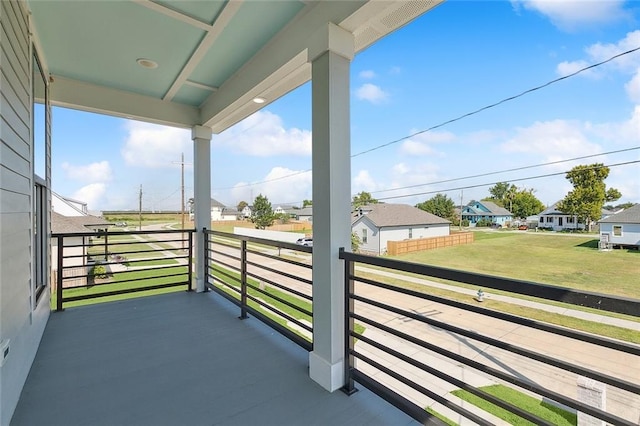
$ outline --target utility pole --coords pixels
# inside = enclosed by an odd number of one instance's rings
[[[460,209],[459,226],[459,230],[462,231],[462,221],[463,203],[463,190],[461,190],[460,201]]]
[[[141,231],[142,221],[142,197],[143,193],[142,189],[142,185],[140,185],[139,194],[139,231]]]
[[[181,153],[181,162],[172,162],[175,164],[181,164],[181,218],[182,240],[182,249],[185,250],[185,238],[184,234],[185,224],[185,195],[184,172],[185,164],[184,159],[184,153]]]

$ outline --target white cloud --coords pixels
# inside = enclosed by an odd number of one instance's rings
[[[363,79],[372,79],[376,77],[376,73],[372,70],[364,70],[359,73],[359,77]]]
[[[583,0],[577,1],[555,0],[512,0],[512,3],[517,10],[521,6],[528,10],[537,12],[545,16],[557,27],[566,31],[573,31],[585,27],[590,27],[595,25],[608,24],[629,18],[629,14],[624,9],[624,0],[610,0],[606,1],[598,0]]]
[[[366,83],[359,87],[356,91],[356,97],[360,100],[365,100],[377,105],[385,102],[389,99],[389,94],[383,90],[378,86],[370,83]]]
[[[441,143],[451,142],[456,139],[453,133],[446,131],[430,131],[414,136],[401,144],[400,151],[402,154],[412,156],[422,156],[440,154],[430,145]]]
[[[127,165],[152,168],[175,167],[174,162],[179,161],[183,152],[187,155],[186,162],[192,155],[192,142],[189,130],[133,121],[129,121],[127,125],[128,135],[122,148],[121,153]]]
[[[631,80],[625,84],[625,89],[628,96],[630,100],[636,104],[640,104],[640,68],[638,70]]]
[[[526,128],[518,128],[515,136],[502,145],[501,149],[506,152],[532,154],[544,157],[546,162],[556,161],[564,159],[598,153],[602,151],[600,146],[590,141],[586,133],[589,129],[589,125],[584,125],[580,122],[559,120],[544,122],[537,122]],[[564,170],[568,169],[567,163],[562,163],[553,168]]]
[[[86,202],[89,210],[93,210],[100,209],[104,204],[105,199],[104,198],[107,191],[107,186],[103,183],[93,183],[83,187],[78,190],[73,194],[72,198],[80,200]]]
[[[108,161],[89,163],[88,165],[73,165],[66,162],[62,163],[62,168],[65,172],[66,178],[83,182],[95,183],[96,182],[106,182],[112,180],[112,173],[110,165]]]
[[[213,139],[214,146],[220,146],[242,154],[261,157],[283,155],[307,156],[311,155],[311,131],[294,128],[285,129],[281,118],[277,115],[267,111],[258,111],[233,127]]]
[[[310,172],[289,169],[285,167],[274,167],[268,174],[257,183],[250,185],[246,182],[238,182],[231,191],[231,196],[233,205],[240,201],[244,200],[251,204],[256,197],[261,194],[267,197],[272,204],[290,204],[299,203],[304,199],[311,199],[312,189],[312,176]]]
[[[379,187],[375,180],[370,174],[368,170],[360,170],[356,176],[353,179],[352,193],[358,193],[362,191],[370,192],[374,191]]]
[[[626,34],[627,35],[616,43],[597,43],[584,48],[588,58],[587,60],[566,61],[559,63],[556,70],[559,75],[564,76],[572,73],[591,64],[598,63],[620,54],[636,48],[640,45],[640,29]],[[608,67],[614,67],[623,72],[637,74],[640,67],[640,55],[636,54],[629,54],[617,58],[613,61],[607,64]],[[584,76],[597,77],[601,76],[604,70],[603,68],[598,68],[585,71],[580,74]]]

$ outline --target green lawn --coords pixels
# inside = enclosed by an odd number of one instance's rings
[[[399,260],[426,264],[553,285],[640,299],[640,284],[637,279],[640,274],[640,250],[617,250],[602,252],[597,249],[597,240],[591,235],[577,236],[558,234],[537,234],[530,232],[480,232],[475,233],[475,242],[471,244],[413,253],[394,257]]]
[[[551,404],[529,396],[523,393],[503,385],[493,385],[480,388],[483,391],[539,417],[557,426],[575,426],[577,423],[577,415],[562,409]],[[458,389],[450,393],[504,420],[513,425],[520,426],[536,425],[526,420],[483,399],[467,391]]]

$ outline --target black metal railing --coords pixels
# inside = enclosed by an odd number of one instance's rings
[[[149,294],[174,287],[183,287],[187,290],[191,290],[192,275],[193,237],[194,230],[128,231],[110,232],[101,229],[100,231],[80,233],[58,233],[52,235],[53,258],[56,269],[52,275],[54,279],[52,298],[57,311],[63,310],[65,304],[93,299],[109,300],[124,294],[132,293]]]
[[[238,235],[205,229],[205,275],[207,288],[217,292],[240,307],[240,318],[245,319],[250,314],[261,320],[309,351],[313,349],[313,321],[311,287],[311,256],[312,248],[290,243]]]
[[[352,392],[355,381],[377,393],[420,421],[434,420],[427,409],[464,418],[481,425],[493,425],[496,418],[451,395],[455,389],[488,402],[535,424],[553,424],[553,420],[542,418],[510,400],[488,391],[488,385],[503,386],[539,400],[551,410],[572,417],[587,415],[615,425],[636,425],[640,414],[640,345],[528,318],[485,307],[486,293],[498,290],[597,309],[601,312],[614,312],[631,316],[630,324],[640,318],[640,300],[629,299],[423,265],[355,254],[341,251],[340,258],[345,260],[345,339],[348,383],[344,391]],[[482,287],[476,296],[467,292],[463,299],[436,293],[423,279],[438,278]],[[577,397],[579,380],[595,387],[579,391],[598,396],[597,389],[605,388],[606,404],[602,406]]]

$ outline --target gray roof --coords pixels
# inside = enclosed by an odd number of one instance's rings
[[[376,227],[409,226],[429,225],[442,224],[449,224],[452,222],[412,206],[404,204],[394,204],[380,203],[363,206],[361,210],[370,212],[362,216],[359,215],[358,210],[354,211],[353,223],[365,215]]]
[[[218,201],[212,198],[211,199],[211,207],[217,207],[224,208],[225,206],[225,205]]]
[[[627,223],[640,224],[640,204],[635,204],[635,205],[620,212],[612,215],[606,218],[599,221],[599,223]]]
[[[303,208],[295,210],[295,213],[299,216],[312,216],[313,212],[313,210],[311,206],[308,206]]]
[[[79,216],[65,216],[52,211],[51,214],[51,221],[52,233],[84,233],[89,232],[96,228],[106,228],[112,223],[102,218],[89,215]]]
[[[512,214],[511,212],[504,208],[499,206],[494,203],[490,201],[485,201],[483,200],[478,202],[480,203],[486,207],[492,214],[496,215],[507,216],[511,216]]]

